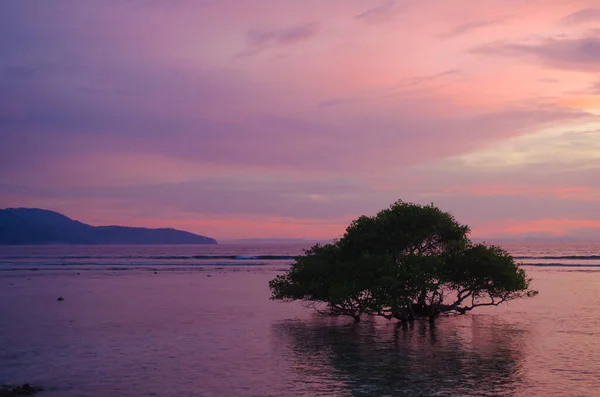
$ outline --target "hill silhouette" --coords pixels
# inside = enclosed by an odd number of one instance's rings
[[[93,226],[71,219],[64,215],[53,211],[34,208],[10,208],[0,210],[0,245],[70,244],[88,244],[92,245],[113,244],[131,245],[144,244],[217,244],[216,240],[211,238],[184,231],[168,228],[155,229],[119,226]]]

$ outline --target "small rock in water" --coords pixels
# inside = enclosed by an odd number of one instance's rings
[[[211,277],[213,276],[209,274],[205,277]]]
[[[58,296],[57,301],[63,301],[66,299],[64,298],[61,296],[62,297],[59,297]]]
[[[0,386],[0,397],[9,397],[30,396],[35,394],[39,391],[43,391],[43,387],[32,386],[29,384],[23,384],[25,385],[15,387],[5,386]]]
[[[156,270],[154,273],[155,274],[157,274]]]

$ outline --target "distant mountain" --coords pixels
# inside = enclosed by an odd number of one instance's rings
[[[100,226],[96,227],[73,220],[59,213],[47,210],[31,208],[9,208],[0,210],[0,245],[70,244],[120,244],[124,245],[151,244],[217,244],[217,241],[211,238],[187,232],[169,228],[154,229],[118,226]]]

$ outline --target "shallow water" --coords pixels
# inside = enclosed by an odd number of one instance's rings
[[[600,396],[600,268],[527,267],[540,294],[535,298],[495,308],[483,308],[468,315],[441,318],[434,329],[424,322],[404,330],[393,322],[366,320],[357,325],[345,319],[323,319],[301,305],[269,301],[268,281],[278,273],[275,266],[207,266],[201,271],[153,270],[115,271],[106,268],[77,272],[70,270],[41,271],[15,270],[0,273],[0,384],[32,383],[47,388],[42,396],[303,396]]]
[[[22,270],[41,271],[72,271],[76,272],[105,270],[112,271],[164,271],[203,270],[208,267],[259,267],[282,269],[286,269],[295,257],[303,254],[304,249],[309,248],[309,244],[221,244],[217,245],[163,245],[133,246],[114,245],[110,246],[51,246],[0,246],[0,273]],[[517,260],[528,266],[541,266],[562,267],[573,266],[600,267],[600,243],[575,242],[571,243],[513,243],[502,244]]]

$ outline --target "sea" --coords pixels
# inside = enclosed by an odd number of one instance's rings
[[[285,271],[307,246],[303,244],[280,244],[165,246],[0,246],[0,385],[31,384],[45,388],[40,397],[133,396],[590,396],[600,396],[600,243],[500,243],[522,264],[539,296],[490,308],[479,308],[463,316],[442,316],[434,326],[422,321],[405,328],[393,321],[367,318],[355,325],[350,319],[323,317],[301,302],[271,302],[268,281]]]

